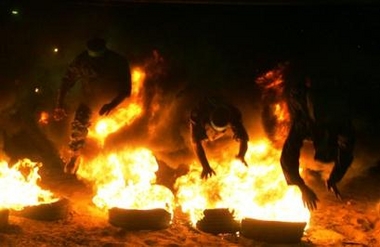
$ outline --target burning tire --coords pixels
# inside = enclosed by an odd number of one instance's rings
[[[9,210],[7,209],[0,209],[0,230],[6,228],[6,227],[8,224]]]
[[[130,209],[116,208],[110,208],[108,214],[109,212],[109,223],[114,226],[123,228],[129,230],[157,230],[164,229],[169,227],[171,223],[171,218],[172,218],[170,213],[164,209],[159,208],[155,209],[145,210]]]
[[[292,222],[270,221],[260,220],[248,218],[244,218],[241,223],[241,232],[242,236],[252,239],[269,243],[282,244],[292,244],[300,242],[303,235],[306,222]]]
[[[67,218],[69,211],[70,204],[68,199],[64,198],[52,203],[45,203],[37,205],[29,206],[26,207],[20,211],[12,211],[12,214],[18,216],[31,219],[45,221],[52,221],[59,220]]]
[[[232,213],[227,209],[207,209],[205,210],[204,211],[204,218],[203,218],[196,223],[196,227],[201,231],[213,234],[228,233],[234,233],[238,231],[239,231],[240,226],[239,222],[234,219],[233,217],[233,213]]]

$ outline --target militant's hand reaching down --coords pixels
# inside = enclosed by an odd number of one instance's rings
[[[333,192],[337,199],[338,198],[340,201],[342,198],[340,191],[339,191],[335,182],[332,182],[330,179],[326,181],[326,186],[329,191]]]
[[[310,189],[307,185],[304,184],[299,186],[300,189],[302,194],[302,198],[305,208],[306,206],[309,210],[313,210],[317,209],[317,204],[318,200],[317,196],[314,192],[314,191]]]
[[[203,179],[207,179],[213,176],[214,175],[216,175],[215,171],[209,166],[205,167],[204,167],[201,174],[201,178]]]

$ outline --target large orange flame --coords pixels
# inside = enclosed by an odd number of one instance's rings
[[[173,211],[174,203],[174,196],[170,190],[163,186],[155,184],[156,180],[155,172],[159,169],[155,158],[149,150],[144,148],[127,148],[114,153],[104,154],[98,155],[95,159],[84,161],[84,165],[79,168],[78,173],[82,179],[93,182],[97,194],[93,199],[94,204],[101,209],[108,209],[114,207],[134,209],[143,209],[164,208],[171,212]]]
[[[28,159],[22,159],[10,168],[7,162],[3,161],[0,162],[0,208],[5,208],[17,210],[21,210],[25,207],[28,206],[38,205],[44,203],[51,203],[59,200],[59,198],[55,197],[53,193],[47,190],[42,189],[38,184],[41,178],[38,173],[39,169],[42,165],[41,163],[33,162]]]
[[[112,112],[109,116],[96,119],[92,120],[95,122],[95,126],[89,130],[89,138],[97,140],[100,144],[102,146],[106,137],[110,134],[115,132],[120,129],[120,128],[131,124],[134,120],[140,116],[143,110],[141,106],[142,104],[142,99],[141,92],[145,78],[145,73],[142,69],[138,67],[134,67],[132,70],[132,92],[130,98],[126,100]]]
[[[291,187],[287,186],[278,161],[280,153],[278,150],[271,148],[270,144],[266,141],[262,141],[254,144],[249,142],[249,148],[246,156],[249,167],[245,167],[240,161],[228,158],[234,156],[230,154],[237,150],[224,150],[223,154],[220,158],[210,162],[217,175],[205,180],[200,180],[201,169],[199,165],[193,165],[188,175],[180,177],[176,182],[178,203],[181,205],[183,211],[189,214],[192,222],[194,224],[203,217],[203,210],[213,208],[229,208],[234,214],[237,220],[247,217],[270,220],[293,221],[299,221],[303,222],[308,221],[310,216],[309,212],[303,205],[300,192],[297,187]]]
[[[203,218],[204,209],[221,208],[228,208],[233,211],[236,219],[240,220],[245,217],[267,220],[298,222],[309,222],[310,212],[303,205],[301,193],[297,186],[288,186],[284,178],[280,164],[280,150],[274,147],[281,147],[289,130],[290,122],[290,116],[284,96],[284,74],[287,64],[283,63],[257,78],[256,82],[263,90],[263,101],[266,106],[264,110],[269,123],[273,125],[267,134],[270,141],[261,140],[256,143],[250,142],[246,157],[249,167],[245,167],[240,161],[231,159],[236,151],[236,147],[227,148],[209,163],[218,174],[206,180],[200,180],[201,166],[194,163],[188,175],[179,178],[176,183],[178,201],[184,212],[188,213],[193,224]]]
[[[156,180],[156,176],[155,172],[159,169],[155,158],[149,149],[143,148],[126,147],[113,152],[108,152],[101,149],[95,158],[86,157],[82,157],[81,164],[77,173],[79,178],[92,184],[96,193],[93,199],[94,204],[99,208],[105,210],[115,207],[130,209],[144,209],[163,208],[172,213],[174,206],[174,195],[169,189],[163,186],[155,184]],[[102,144],[107,136],[123,127],[128,126],[143,113],[143,98],[142,89],[146,75],[142,68],[137,67],[132,70],[132,95],[124,104],[118,107],[114,113],[95,121],[94,128],[90,129],[89,138],[94,139]]]

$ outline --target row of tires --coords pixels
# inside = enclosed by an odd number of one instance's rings
[[[204,212],[204,218],[198,221],[196,225],[197,229],[207,233],[215,234],[240,232],[242,236],[259,241],[287,244],[300,242],[307,222],[291,222],[269,221],[247,218],[245,218],[239,222],[235,220],[232,213],[226,209],[206,209]],[[114,226],[129,230],[158,230],[170,227],[172,220],[172,215],[164,209],[159,208],[146,210],[113,208],[109,209],[109,215],[108,222]],[[66,199],[61,199],[52,203],[26,207],[20,211],[8,210],[6,209],[0,210],[0,230],[7,227],[9,215],[13,215],[37,220],[50,221],[65,219],[68,215],[70,210],[70,202]]]

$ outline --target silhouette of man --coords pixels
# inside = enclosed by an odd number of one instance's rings
[[[226,102],[222,99],[217,97],[206,97],[205,99],[201,100],[195,108],[191,110],[190,121],[190,129],[192,145],[196,155],[202,166],[203,170],[201,174],[201,178],[208,178],[215,175],[215,171],[210,166],[202,143],[209,141],[213,141],[225,135],[228,128],[231,128],[233,134],[233,138],[240,143],[239,151],[236,157],[246,165],[245,156],[248,146],[248,142],[249,138],[245,127],[243,126],[241,113],[238,108]]]
[[[351,121],[348,102],[343,93],[339,87],[332,87],[330,81],[334,79],[331,73],[324,75],[321,72],[315,73],[310,77],[303,69],[293,64],[289,68],[285,77],[287,84],[285,84],[285,97],[290,114],[291,120],[291,126],[283,147],[280,161],[286,180],[289,185],[297,185],[301,191],[304,204],[310,209],[316,209],[318,198],[314,191],[306,185],[299,172],[299,165],[300,152],[303,145],[304,141],[311,141],[315,151],[314,160],[324,163],[334,162],[334,166],[326,182],[327,189],[334,193],[336,197],[341,198],[341,195],[337,187],[337,183],[341,181],[353,161],[353,154],[355,142],[355,137],[354,128]]]
[[[78,55],[70,64],[64,76],[60,87],[54,112],[54,116],[57,121],[63,119],[66,115],[64,103],[66,96],[76,83],[81,83],[81,92],[79,96],[79,105],[76,110],[74,118],[71,124],[71,133],[69,147],[71,154],[70,160],[66,163],[64,171],[71,174],[75,174],[78,168],[77,159],[85,143],[88,131],[88,128],[91,124],[91,118],[93,111],[97,111],[99,115],[107,115],[121,103],[125,99],[131,95],[131,77],[129,64],[128,60],[119,54],[107,48],[105,39],[100,38],[94,38],[87,41],[87,50]]]

